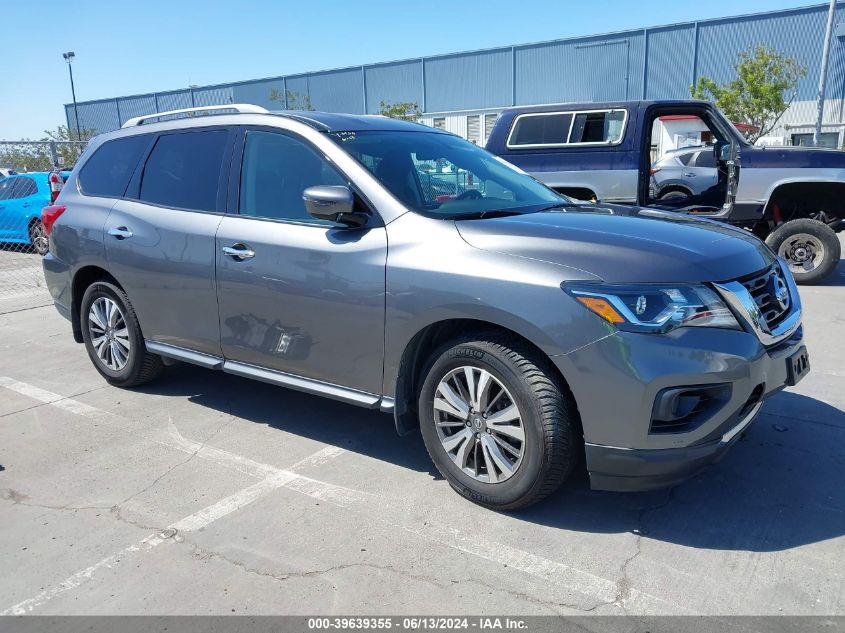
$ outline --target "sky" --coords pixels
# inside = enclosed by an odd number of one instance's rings
[[[4,58],[0,83],[0,141],[42,137],[44,131],[65,123],[63,104],[71,101],[70,81],[62,52],[75,51],[73,66],[76,95],[79,101],[211,84],[554,39],[818,4],[796,0],[709,0],[701,3],[684,0],[448,0],[407,2],[383,0],[317,0],[290,2],[279,0],[136,0],[129,2],[94,0],[0,0],[0,49]]]

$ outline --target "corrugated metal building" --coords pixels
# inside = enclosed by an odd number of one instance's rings
[[[507,106],[578,101],[637,99],[688,98],[690,85],[703,75],[721,82],[731,79],[738,53],[757,45],[771,47],[798,60],[809,71],[799,84],[795,101],[768,143],[800,143],[812,129],[815,117],[815,100],[828,5],[818,5],[788,10],[646,28],[606,34],[519,45],[216,85],[82,102],[78,103],[80,127],[101,132],[117,129],[126,119],[143,114],[194,106],[249,102],[272,109],[301,107],[306,95],[314,109],[350,113],[378,113],[381,101],[419,103],[424,123],[444,128],[479,143],[484,143],[497,113]],[[845,2],[838,4],[830,58],[823,133],[827,142],[842,146],[845,121]],[[282,96],[296,94],[297,103],[282,103],[269,99],[273,90]],[[73,104],[65,105],[68,124],[75,125]]]

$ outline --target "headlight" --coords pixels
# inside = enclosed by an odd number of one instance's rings
[[[675,286],[643,285],[615,285],[596,283],[567,283],[562,284],[563,289],[585,307],[622,330],[635,332],[664,333],[680,327],[717,327],[737,330],[741,328],[731,311],[713,290],[703,285]]]

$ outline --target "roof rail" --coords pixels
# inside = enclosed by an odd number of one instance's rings
[[[233,111],[239,113],[254,113],[259,114],[268,113],[268,110],[259,106],[248,104],[222,104],[220,105],[202,106],[154,113],[132,118],[126,121],[121,127],[124,128],[139,126],[148,120],[170,115],[185,114],[206,113],[210,114],[214,112],[227,111]]]

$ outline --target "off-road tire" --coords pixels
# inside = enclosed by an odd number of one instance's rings
[[[768,235],[765,242],[774,252],[780,255],[780,251],[785,242],[796,235],[801,234],[809,235],[819,241],[824,248],[824,257],[814,268],[806,272],[796,271],[791,265],[790,267],[797,284],[810,285],[820,283],[834,270],[841,256],[841,244],[835,231],[829,226],[820,221],[807,218],[802,218],[785,222]]]

